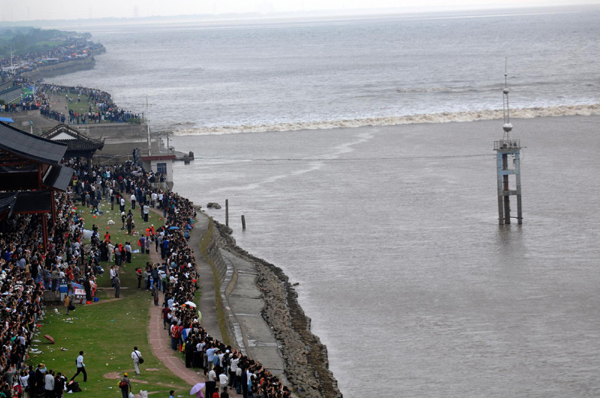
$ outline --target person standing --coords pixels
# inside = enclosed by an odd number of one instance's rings
[[[128,374],[124,372],[124,375],[118,385],[121,390],[123,398],[128,398],[129,392],[133,391],[132,390],[131,383],[129,379],[128,378]]]
[[[130,200],[131,200],[132,209],[135,209],[136,207],[136,198],[135,194],[131,194]]]
[[[138,289],[142,288],[141,287],[142,276],[142,272],[140,268],[136,268],[136,273],[138,284]]]
[[[28,383],[31,376],[30,375],[26,367],[25,369],[21,370],[21,372],[19,378],[19,383],[24,394],[22,397],[27,398],[27,395],[30,390],[28,386],[29,385]]]
[[[115,291],[115,298],[120,298],[120,279],[117,273],[113,279],[113,283]]]
[[[227,391],[228,381],[228,377],[225,372],[219,374],[219,386],[222,392],[223,391]]]
[[[144,204],[143,207],[143,217],[145,222],[148,222],[149,215],[149,211],[150,209],[148,205],[149,204]]]
[[[58,372],[55,379],[54,384],[54,398],[62,398],[64,393],[64,389],[65,383],[64,378],[60,372]]]
[[[83,373],[84,378],[83,382],[87,382],[87,375],[84,362],[83,351],[80,351],[78,356],[76,360],[77,371],[75,375],[71,378],[71,381],[75,379],[75,377],[80,374],[78,373]]]
[[[109,272],[110,274],[111,284],[114,288],[114,279],[116,275],[116,268],[114,264],[110,269]]]
[[[170,394],[169,397],[170,398],[174,398],[174,390],[172,390],[168,393]]]
[[[127,225],[127,234],[130,235],[132,234],[133,224],[134,226],[133,216],[130,214],[128,214],[126,223]]]
[[[134,347],[134,349],[132,353],[131,352],[131,357],[133,361],[134,366],[136,375],[140,375],[139,364],[140,364],[142,359],[142,355],[140,351],[139,351],[137,347]]]
[[[69,307],[71,303],[70,297],[69,297],[68,293],[66,293],[64,298],[63,301],[64,306],[66,311],[66,315],[70,314],[69,313]]]
[[[213,393],[216,391],[218,391],[216,385],[216,375],[215,370],[211,369],[208,374],[208,375],[205,386],[206,397],[212,397]]]
[[[131,263],[132,255],[132,248],[130,242],[126,242],[125,246],[126,256],[126,261],[127,263]]]
[[[158,284],[155,284],[153,288],[152,293],[155,307],[159,305],[159,293]]]
[[[55,380],[52,369],[51,371],[50,369],[46,374],[44,379],[45,383],[44,387],[45,393],[44,397],[47,398],[53,398],[54,394],[54,386]]]

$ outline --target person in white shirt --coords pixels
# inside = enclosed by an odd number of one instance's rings
[[[71,379],[71,381],[75,379],[75,378],[79,373],[83,373],[84,377],[84,382],[87,382],[87,375],[84,362],[83,351],[80,351],[78,356],[76,360],[77,372]]]
[[[135,194],[132,194],[130,198],[131,199],[132,209],[135,209],[136,203],[136,198]]]
[[[110,269],[110,277],[112,286],[114,287],[114,279],[116,275],[116,268],[113,264]]]
[[[54,393],[54,384],[55,380],[54,378],[53,371],[49,370],[47,374],[46,374],[44,378],[45,384],[44,388],[45,390],[46,396],[49,397]]]
[[[213,392],[217,390],[216,383],[216,377],[217,379],[216,372],[212,368],[208,373],[208,377],[206,382],[205,393],[206,391],[206,396],[212,396]]]
[[[140,375],[139,365],[140,363],[140,359],[142,359],[142,355],[140,351],[139,351],[137,347],[134,347],[134,349],[132,353],[131,352],[131,357],[133,361],[136,375]]]
[[[219,375],[219,379],[220,387],[222,390],[222,391],[226,391],[228,384],[228,378],[225,372],[224,372]]]

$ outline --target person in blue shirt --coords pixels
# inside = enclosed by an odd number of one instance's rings
[[[213,360],[215,355],[215,351],[217,351],[220,349],[212,347],[214,348],[211,348],[207,349],[206,353],[207,355],[208,369],[206,370],[211,370],[213,366]]]
[[[174,390],[171,390],[169,394],[170,394],[169,397],[170,398],[174,398]]]

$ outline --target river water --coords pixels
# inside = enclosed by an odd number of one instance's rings
[[[188,167],[179,162],[174,170],[177,191],[205,206],[208,201],[230,201],[230,225],[240,246],[282,267],[294,283],[299,281],[300,302],[313,321],[313,330],[329,348],[331,367],[345,396],[470,397],[585,397],[600,394],[600,382],[595,374],[600,365],[600,268],[598,197],[600,193],[597,154],[600,144],[597,127],[600,117],[565,117],[514,121],[524,147],[522,165],[524,224],[498,227],[494,142],[501,134],[501,122],[496,121],[282,133],[259,133],[175,138],[175,147],[193,150],[198,158]],[[208,212],[224,223],[224,210]],[[248,230],[241,231],[240,215],[246,216]]]
[[[230,224],[240,247],[281,267],[296,283],[301,305],[313,320],[313,330],[329,348],[331,368],[345,397],[592,397],[600,395],[600,332],[599,161],[598,116],[571,116],[513,120],[515,137],[522,141],[523,225],[498,226],[494,142],[502,137],[501,120],[383,126],[392,122],[467,120],[491,117],[490,111],[500,108],[505,56],[509,55],[511,98],[514,108],[534,108],[520,116],[563,115],[575,105],[583,115],[591,113],[598,102],[600,39],[597,8],[504,13],[500,15],[460,15],[270,24],[121,26],[88,28],[109,52],[97,57],[96,68],[52,79],[55,83],[91,86],[110,91],[120,106],[149,114],[152,128],[177,131],[171,142],[178,150],[195,152],[196,160],[190,165],[174,165],[175,189],[198,204],[230,200]],[[309,130],[305,129],[360,125],[368,117],[372,127]],[[209,213],[224,223],[224,210]],[[248,230],[241,231],[240,215],[246,216]]]

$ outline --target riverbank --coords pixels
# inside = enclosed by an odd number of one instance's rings
[[[262,294],[264,305],[261,311],[261,315],[273,331],[274,336],[280,343],[279,347],[285,367],[285,374],[289,383],[305,396],[310,397],[343,397],[338,388],[337,382],[329,368],[327,348],[311,330],[311,320],[304,312],[297,299],[298,295],[285,273],[278,267],[252,255],[238,246],[231,234],[231,229],[215,221],[219,236],[218,243],[222,249],[241,259],[250,263],[255,267],[257,274],[256,283]]]
[[[203,321],[224,327],[227,334],[231,335],[233,343],[282,379],[302,397],[341,397],[336,381],[328,367],[327,349],[310,330],[310,321],[296,300],[297,294],[280,268],[254,257],[235,245],[235,240],[217,223],[212,255],[222,250],[221,264],[230,263],[235,278],[227,279],[227,271],[222,272],[213,264],[212,286],[205,286],[207,294],[212,289],[216,295],[224,294],[227,300],[236,301],[235,305],[203,296],[201,302],[208,301],[210,310],[202,312],[207,316]],[[113,150],[129,156],[131,146],[141,146],[146,138],[145,125],[114,124],[94,124],[73,126],[84,130],[93,137],[101,136],[115,142]],[[39,112],[29,111],[23,120],[14,118],[18,125],[24,125],[28,118],[39,117]],[[55,96],[52,105],[61,110],[65,105],[63,97]],[[222,326],[209,316],[214,312],[214,319],[221,313],[227,315]],[[36,121],[33,125],[43,125],[47,120]],[[231,307],[244,309],[234,313]],[[239,270],[240,263],[247,268],[243,271]],[[102,156],[106,157],[107,150],[103,150]],[[213,326],[211,332],[218,336]],[[119,156],[113,152],[110,156]]]
[[[215,306],[203,306],[203,323],[207,310],[216,318],[224,340],[237,347],[283,380],[294,391],[303,397],[320,398],[343,397],[337,386],[337,382],[329,368],[327,349],[310,330],[310,321],[298,303],[296,293],[288,278],[281,269],[263,260],[253,256],[243,249],[237,246],[229,228],[213,220],[207,215],[199,215],[200,225],[206,228],[200,247],[205,260],[210,264],[215,280],[215,292],[217,300],[213,302],[212,291],[207,300]],[[207,327],[208,331],[216,329],[215,319],[209,319],[212,325]],[[207,224],[200,220],[204,216],[210,220]],[[206,298],[203,289],[201,308]]]

